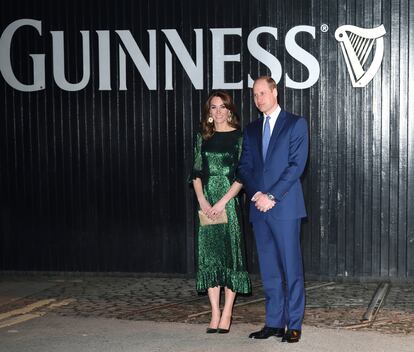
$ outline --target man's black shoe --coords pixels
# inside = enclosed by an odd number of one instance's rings
[[[294,343],[299,341],[299,340],[301,336],[301,332],[300,330],[296,330],[288,329],[284,335],[282,339],[282,342]]]
[[[254,332],[249,335],[249,338],[256,339],[266,339],[273,336],[276,337],[283,337],[285,334],[285,329],[283,328],[276,328],[264,326],[262,330],[255,332]]]

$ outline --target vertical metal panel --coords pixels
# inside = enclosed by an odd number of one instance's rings
[[[414,279],[414,135],[413,70],[414,4],[408,0],[376,1],[336,0],[290,1],[274,0],[196,2],[188,0],[168,1],[43,1],[17,0],[0,2],[1,31],[15,19],[30,18],[42,20],[42,36],[27,27],[14,36],[11,56],[14,70],[21,81],[30,82],[33,75],[30,53],[46,53],[46,90],[30,93],[20,92],[1,80],[0,159],[0,269],[193,272],[193,227],[194,197],[186,179],[191,167],[193,137],[198,127],[202,105],[212,88],[212,28],[242,28],[242,37],[226,37],[225,54],[240,54],[240,62],[226,63],[226,82],[243,82],[243,89],[230,91],[239,109],[243,126],[258,117],[247,82],[248,73],[254,78],[270,71],[248,52],[247,39],[250,31],[259,26],[277,27],[278,39],[265,34],[259,37],[259,44],[278,58],[282,67],[279,96],[283,108],[308,118],[310,133],[310,155],[303,182],[309,216],[303,223],[302,240],[306,275],[329,277],[353,276]],[[334,38],[335,29],[346,23],[370,29],[384,23],[386,30],[384,56],[380,70],[365,88],[353,88],[338,42]],[[119,51],[126,50],[115,30],[130,30],[145,58],[149,61],[149,30],[155,30],[157,39],[157,91],[149,90],[131,59],[127,56],[127,90],[120,90]],[[63,91],[53,80],[51,31],[65,31],[65,72],[68,82],[78,82],[82,77],[82,39],[79,30],[88,30],[90,35],[91,75],[88,85],[78,92]],[[295,81],[304,81],[308,76],[307,68],[285,50],[285,34],[296,25],[310,25],[315,27],[315,39],[306,33],[297,35],[296,42],[317,59],[321,70],[318,82],[308,90],[285,88],[286,74]],[[195,28],[203,29],[203,51],[204,89],[196,91],[161,29],[176,29],[193,59],[196,55]],[[111,91],[99,90],[98,30],[108,30],[110,34]],[[257,256],[251,231],[246,220],[246,241],[250,271],[258,272]],[[173,52],[173,90],[165,90],[165,45]],[[320,29],[324,23],[330,28],[326,33]]]
[[[381,181],[382,175],[381,167],[382,163],[382,155],[381,151],[382,139],[382,121],[381,117],[382,105],[382,75],[377,73],[372,82],[372,95],[373,99],[372,104],[373,122],[373,136],[372,155],[373,159],[372,172],[373,198],[372,199],[372,221],[373,225],[372,230],[372,243],[373,247],[372,254],[372,268],[371,275],[376,276],[381,276],[381,267],[383,260],[381,255],[382,241],[382,231],[381,212],[382,204],[381,200],[382,192],[381,193],[382,185]],[[373,25],[382,22],[382,6],[373,6]]]
[[[398,100],[399,111],[396,117],[399,121],[399,171],[398,169],[399,177],[398,234],[396,253],[397,251],[397,276],[407,276],[407,257],[408,233],[407,229],[408,217],[407,209],[408,205],[407,201],[408,161],[408,136],[407,132],[409,127],[408,123],[409,119],[408,110],[408,105],[405,101],[404,97],[408,97],[408,83],[407,79],[409,70],[408,63],[408,44],[409,40],[408,33],[408,0],[399,4],[400,19],[399,28],[400,35],[398,45],[400,47],[399,54],[399,61],[398,63],[400,80],[399,80],[397,89],[399,93]]]
[[[408,146],[407,150],[408,154],[408,166],[407,189],[407,250],[406,254],[407,258],[407,276],[411,278],[414,274],[414,216],[411,215],[414,214],[414,141],[412,137],[414,134],[414,99],[407,99],[406,103],[407,107],[408,126],[407,130],[408,134]],[[407,97],[410,97],[414,92],[414,41],[412,40],[414,37],[414,3],[407,1],[407,6],[403,7],[408,9],[407,13],[408,19],[408,39],[407,43],[408,53],[408,59],[406,64],[408,67],[408,73],[406,77],[407,80],[406,85],[408,86],[407,93]]]
[[[362,276],[370,276],[372,272],[372,247],[373,243],[372,228],[372,221],[373,205],[372,201],[373,193],[373,186],[372,181],[373,175],[372,171],[373,159],[372,151],[373,139],[373,125],[372,121],[374,115],[372,105],[373,97],[372,90],[363,91],[362,101],[363,111],[362,127],[363,135],[363,150],[362,152],[363,164],[361,168],[365,191],[363,193],[362,205],[361,209],[365,209],[361,225],[363,234],[361,246],[362,252],[362,262],[360,274]],[[373,13],[372,9],[374,5],[373,1],[367,1],[363,4],[362,13],[363,13],[365,26],[373,27],[375,23],[373,20]]]

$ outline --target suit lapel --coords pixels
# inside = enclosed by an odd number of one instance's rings
[[[277,138],[281,131],[286,120],[287,116],[285,111],[283,110],[282,109],[276,121],[276,123],[272,132],[271,138],[269,144],[266,156],[267,160],[269,156],[270,155],[272,150],[274,147],[277,140]]]

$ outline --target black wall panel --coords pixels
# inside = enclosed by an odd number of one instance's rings
[[[241,28],[241,35],[226,35],[224,50],[226,55],[240,54],[240,60],[224,64],[225,82],[242,82],[242,89],[230,89],[245,125],[257,117],[247,78],[270,73],[268,67],[257,60],[248,47],[249,33],[261,26],[277,28],[277,39],[269,34],[259,35],[258,44],[279,60],[282,70],[279,89],[280,103],[285,109],[307,117],[310,129],[310,155],[303,182],[309,216],[303,223],[303,249],[305,270],[308,276],[334,277],[414,279],[414,101],[409,99],[414,90],[414,3],[407,0],[380,1],[300,0],[289,1],[257,0],[200,1],[182,0],[25,1],[17,0],[0,2],[0,34],[15,20],[30,19],[41,21],[41,34],[29,26],[21,27],[13,37],[10,54],[13,71],[19,81],[29,84],[34,82],[33,61],[28,54],[45,54],[45,89],[27,93],[15,88],[2,75],[0,85],[0,270],[122,271],[192,273],[193,269],[193,228],[194,196],[186,180],[191,166],[193,136],[197,129],[202,104],[212,89],[215,70],[213,28]],[[340,45],[335,38],[335,30],[344,24],[373,29],[381,24],[385,27],[383,59],[379,70],[365,88],[353,87]],[[84,67],[81,31],[88,31],[90,43],[90,79],[84,88],[74,91],[63,90],[54,79],[53,38],[51,31],[64,33],[64,71],[67,81],[74,83],[82,81]],[[305,82],[309,76],[307,67],[287,51],[285,38],[290,29],[302,25],[315,27],[315,38],[305,31],[296,35],[296,43],[319,61],[319,80],[308,89],[286,88],[286,72],[294,81]],[[176,29],[194,63],[197,58],[197,29],[202,29],[202,89],[196,89],[165,35],[165,29]],[[155,89],[149,89],[117,31],[129,31],[146,61],[150,61],[151,29],[156,38]],[[246,239],[250,271],[259,271],[251,232],[246,221]],[[108,54],[111,89],[101,90],[102,57]],[[172,89],[166,89],[168,52],[172,53]],[[107,31],[108,47],[102,53],[97,31]],[[126,90],[122,90],[122,52],[126,53]],[[7,50],[3,41],[0,50]]]

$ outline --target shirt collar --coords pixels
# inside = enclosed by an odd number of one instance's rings
[[[270,116],[270,120],[269,122],[273,120],[274,121],[276,120],[279,115],[281,111],[281,108],[279,104],[276,109],[269,115],[267,115],[263,113],[264,118],[266,118],[266,116]]]
[[[273,129],[276,123],[276,121],[281,111],[281,108],[279,104],[276,109],[269,115],[267,115],[263,114],[264,117],[263,122],[263,127],[264,129],[264,124],[266,121],[266,116],[270,116],[269,124],[270,126],[270,130],[272,134],[273,130]]]

